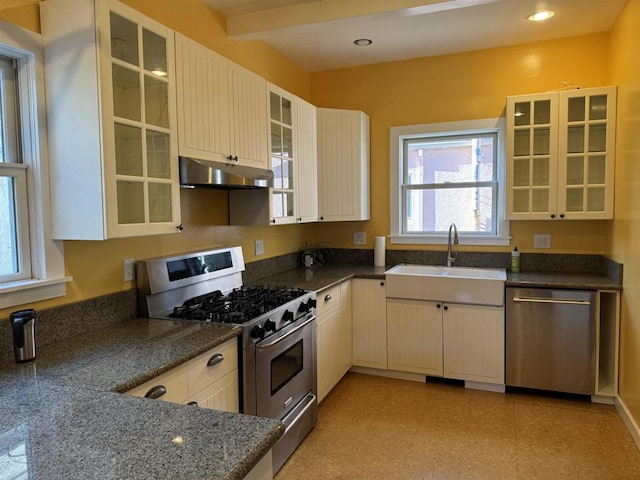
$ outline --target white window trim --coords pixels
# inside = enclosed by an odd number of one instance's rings
[[[63,242],[53,240],[52,232],[47,145],[44,82],[44,68],[43,49],[40,35],[4,21],[0,21],[0,55],[18,59],[18,71],[19,107],[21,114],[21,142],[24,164],[29,166],[27,177],[27,184],[29,211],[29,225],[31,248],[31,268],[32,274],[30,279],[0,284],[0,309],[66,295],[66,283],[72,280],[70,276],[65,276]]]
[[[420,137],[426,134],[452,132],[469,133],[475,131],[497,132],[498,138],[498,200],[497,211],[500,217],[497,226],[497,235],[485,235],[459,234],[460,245],[482,245],[505,246],[510,244],[509,221],[505,219],[506,198],[505,181],[505,134],[506,122],[504,117],[496,118],[393,127],[390,131],[390,244],[431,244],[436,245],[447,244],[448,240],[447,234],[402,234],[402,187],[403,171],[401,163],[403,144],[405,138]]]

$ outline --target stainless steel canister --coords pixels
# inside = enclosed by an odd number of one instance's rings
[[[20,363],[29,361],[35,359],[36,354],[35,333],[35,323],[36,311],[33,309],[26,309],[10,313],[10,321],[13,333],[13,339],[15,360]]]

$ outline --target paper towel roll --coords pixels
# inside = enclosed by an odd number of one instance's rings
[[[376,236],[374,240],[374,266],[378,266],[385,267],[385,236]]]

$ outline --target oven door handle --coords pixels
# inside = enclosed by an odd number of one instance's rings
[[[260,349],[264,349],[269,348],[274,346],[289,336],[295,333],[301,329],[314,320],[316,317],[312,315],[312,316],[292,330],[275,340],[271,342],[267,343],[259,343],[255,346]]]

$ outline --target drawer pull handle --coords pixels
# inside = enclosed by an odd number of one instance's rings
[[[195,401],[191,401],[193,402],[190,402],[186,405],[193,406],[199,406],[197,402]]]
[[[152,387],[144,396],[146,398],[156,399],[166,394],[167,390],[165,386],[160,385]]]
[[[330,301],[332,298],[333,297],[329,294],[327,294],[326,296],[325,294],[324,301],[326,302]]]
[[[209,367],[214,366],[222,362],[224,359],[223,355],[219,353],[216,353],[208,360],[207,365]]]

